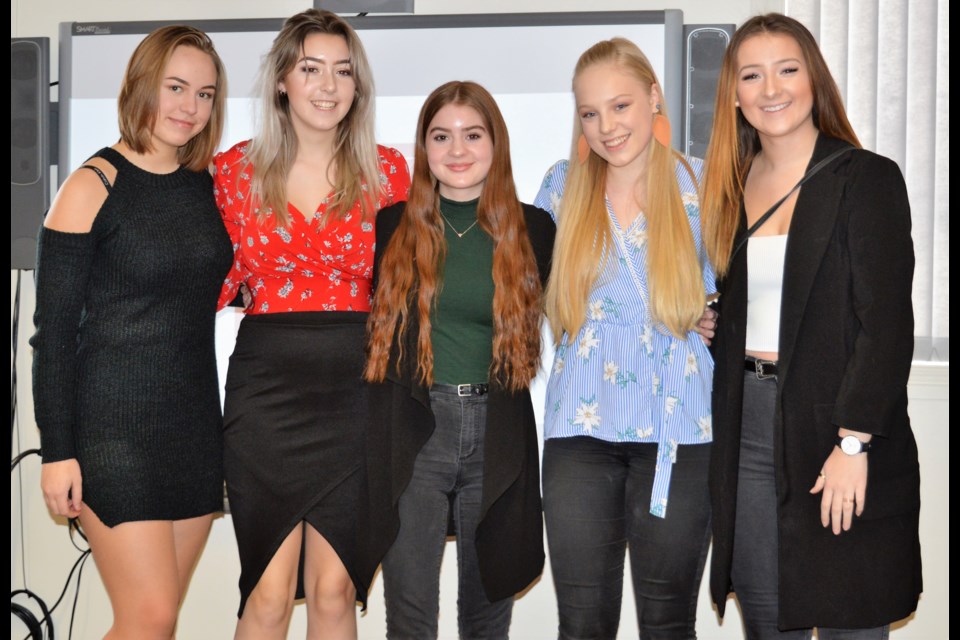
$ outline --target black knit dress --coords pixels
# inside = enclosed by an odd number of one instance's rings
[[[222,424],[214,342],[216,302],[232,258],[232,246],[214,202],[211,176],[181,168],[171,174],[152,174],[137,167],[108,147],[96,153],[118,169],[114,183],[89,233],[73,234],[43,228],[39,244],[34,346],[34,403],[45,462],[77,458],[82,474],[83,500],[108,527],[129,521],[187,519],[222,509]]]

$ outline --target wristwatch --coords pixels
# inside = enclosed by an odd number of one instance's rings
[[[872,443],[859,440],[856,436],[852,435],[843,436],[837,435],[835,443],[841,450],[844,453],[851,456],[868,452],[872,447]]]

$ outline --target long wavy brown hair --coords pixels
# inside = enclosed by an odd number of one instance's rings
[[[826,135],[844,140],[859,148],[860,143],[847,118],[841,95],[813,35],[798,20],[776,13],[752,17],[736,31],[724,55],[718,83],[713,127],[707,153],[701,216],[704,242],[708,256],[719,277],[727,273],[739,221],[739,209],[747,173],[753,159],[761,149],[759,134],[737,107],[737,59],[740,46],[748,39],[762,34],[781,34],[793,38],[801,48],[809,73],[813,98],[812,115],[814,126]]]
[[[366,380],[378,382],[385,378],[394,339],[399,343],[398,372],[402,358],[404,339],[412,314],[416,312],[419,323],[416,358],[419,382],[428,386],[433,383],[433,358],[430,314],[441,286],[440,267],[444,260],[446,248],[439,208],[438,184],[428,165],[426,139],[429,126],[440,109],[451,104],[469,106],[480,115],[492,139],[493,159],[478,204],[479,226],[494,240],[493,277],[495,288],[493,303],[493,339],[490,381],[513,392],[525,389],[538,371],[540,363],[542,295],[536,260],[529,240],[522,206],[516,195],[506,126],[496,102],[486,89],[476,83],[455,81],[439,86],[425,101],[418,119],[411,191],[399,225],[383,254],[378,274],[378,284],[368,322],[368,358],[365,373]]]

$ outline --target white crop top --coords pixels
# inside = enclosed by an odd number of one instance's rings
[[[748,241],[747,247],[748,273],[748,293],[746,335],[746,350],[758,352],[778,352],[782,288],[785,254],[788,235],[752,236]]]

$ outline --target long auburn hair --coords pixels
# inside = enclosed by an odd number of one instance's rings
[[[316,9],[308,9],[287,19],[273,43],[261,66],[257,84],[261,102],[258,132],[249,146],[245,160],[254,167],[250,198],[262,217],[270,216],[278,226],[289,226],[290,220],[287,208],[286,181],[297,154],[299,143],[292,123],[287,96],[279,92],[279,84],[294,67],[302,56],[304,42],[308,36],[317,33],[343,37],[348,48],[356,91],[350,110],[337,127],[333,161],[331,165],[334,194],[328,205],[324,222],[331,216],[343,217],[359,201],[363,216],[374,216],[378,197],[382,188],[374,130],[375,93],[372,72],[362,44],[354,29],[344,20],[332,12]]]
[[[704,202],[701,214],[705,247],[718,276],[727,274],[734,240],[739,226],[739,210],[746,178],[751,162],[761,149],[759,134],[736,105],[738,72],[737,61],[739,49],[746,40],[759,35],[778,34],[789,36],[799,45],[808,69],[813,97],[812,115],[814,126],[826,135],[844,140],[859,148],[860,143],[848,120],[840,93],[814,37],[806,27],[797,20],[778,13],[771,13],[751,18],[736,31],[724,55],[718,82],[713,127],[707,152],[704,186]]]
[[[182,25],[169,25],[152,31],[137,47],[128,62],[118,99],[118,117],[121,140],[135,153],[146,153],[152,151],[151,138],[158,114],[159,92],[166,66],[178,46],[192,47],[208,55],[214,64],[217,77],[210,118],[204,129],[177,150],[177,162],[194,171],[203,171],[209,166],[220,140],[225,118],[226,88],[226,76],[223,64],[207,34],[193,27]]]
[[[382,381],[386,375],[392,343],[396,337],[399,346],[398,371],[403,357],[403,343],[413,313],[419,321],[416,358],[419,381],[428,386],[433,383],[433,358],[430,314],[441,286],[440,268],[446,253],[443,222],[440,216],[438,182],[429,170],[426,143],[429,126],[440,109],[452,104],[470,107],[480,115],[491,138],[493,149],[492,164],[483,186],[478,206],[479,226],[494,240],[493,277],[495,288],[493,303],[493,353],[489,379],[507,390],[518,391],[526,388],[539,370],[540,352],[541,287],[535,257],[528,237],[522,205],[518,199],[512,173],[507,128],[496,102],[486,89],[473,82],[453,81],[439,87],[426,98],[418,119],[411,190],[400,223],[384,252],[378,274],[378,284],[368,322],[368,357],[364,378],[370,381]]]
[[[567,179],[561,204],[551,272],[545,295],[546,313],[558,346],[565,334],[574,339],[585,321],[588,296],[613,248],[613,236],[605,202],[607,162],[591,150],[584,163],[578,161],[577,145],[583,129],[579,118],[575,116],[572,148]],[[651,137],[647,148],[648,166],[646,183],[647,261],[652,316],[682,339],[701,317],[705,301],[702,268],[675,175],[677,161],[684,164],[696,184],[696,177],[683,156]],[[582,54],[575,67],[574,82],[584,70],[598,64],[610,63],[637,79],[649,91],[660,84],[647,58],[635,44],[625,38],[613,38],[594,45]],[[667,112],[661,91],[660,99],[661,111]]]

